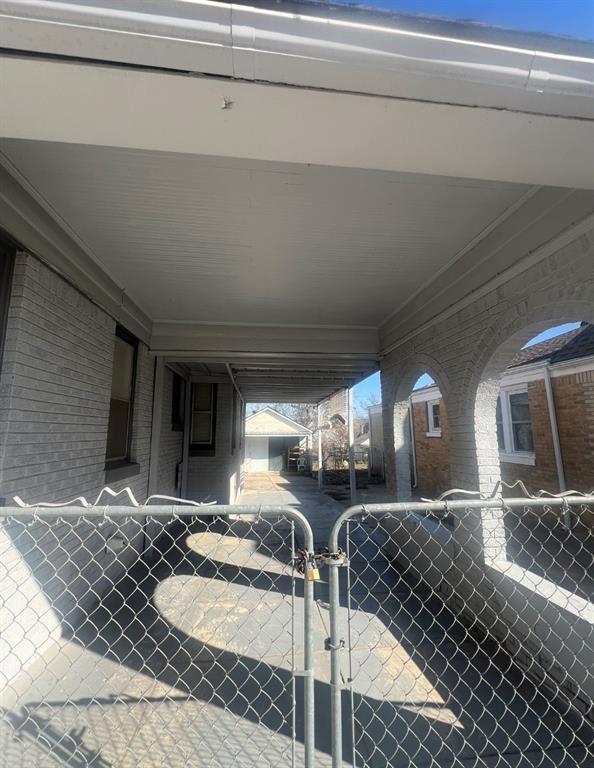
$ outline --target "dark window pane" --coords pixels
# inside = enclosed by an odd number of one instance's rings
[[[114,343],[114,350],[112,370],[112,382],[106,453],[106,460],[124,459],[128,457],[129,438],[131,430],[132,402],[133,397],[136,348],[134,341],[122,330],[118,328]]]
[[[195,413],[193,421],[192,438],[192,443],[202,443],[206,444],[211,442],[211,417],[210,413]]]
[[[440,408],[439,404],[433,404],[432,408],[433,420],[433,429],[439,429],[440,425]]]
[[[110,404],[109,426],[108,431],[106,459],[111,460],[125,458],[127,454],[128,438],[128,427],[130,408],[129,402],[112,398]]]
[[[524,393],[516,393],[510,394],[509,398],[511,415],[512,422],[526,422],[530,421],[530,410],[528,398],[528,392]]]
[[[214,407],[215,399],[215,385],[203,383],[198,383],[193,385],[192,401],[193,405],[192,410],[191,439],[191,443],[196,446],[207,447],[214,448],[214,431],[215,411]]]
[[[533,451],[534,449],[532,427],[530,423],[513,423],[514,448],[518,451]]]

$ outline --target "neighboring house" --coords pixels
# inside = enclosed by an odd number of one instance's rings
[[[521,350],[503,375],[496,411],[496,419],[502,479],[508,484],[521,479],[532,492],[541,489],[557,492],[563,484],[566,489],[586,491],[594,487],[594,325],[583,324],[579,328],[546,341]],[[439,388],[433,385],[414,391],[411,397],[414,432],[414,463],[417,489],[427,493],[439,493],[450,487],[449,434],[448,415]],[[555,455],[554,421],[556,420],[561,463],[558,467]],[[547,377],[550,377],[552,398],[547,397]]]
[[[288,470],[289,466],[290,453],[292,449],[308,450],[312,434],[311,430],[268,407],[253,414],[246,419],[245,426],[245,434],[246,438],[244,471],[249,472],[276,471]]]

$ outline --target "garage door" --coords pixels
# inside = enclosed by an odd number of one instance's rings
[[[246,436],[246,472],[259,472],[268,471],[269,467],[269,458],[268,437]]]

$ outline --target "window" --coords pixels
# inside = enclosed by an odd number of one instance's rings
[[[201,449],[214,449],[215,443],[215,420],[216,384],[197,383],[192,386],[192,413],[191,436],[191,445],[196,448]]]
[[[509,393],[509,403],[514,451],[533,451],[534,449],[530,408],[527,392]]]
[[[431,400],[427,402],[427,417],[428,429],[427,436],[437,437],[441,435],[440,408],[440,399],[435,400]]]
[[[183,431],[184,427],[185,413],[186,381],[178,374],[174,373],[173,376],[172,403],[172,411],[171,418],[173,431]]]
[[[528,392],[526,388],[510,390],[502,390],[497,402],[496,414],[497,436],[501,460],[516,463],[534,464],[534,444]]]
[[[137,347],[137,340],[119,326],[116,330],[112,372],[112,380],[106,458],[107,462],[129,461],[132,430],[133,404],[133,399],[135,384]]]

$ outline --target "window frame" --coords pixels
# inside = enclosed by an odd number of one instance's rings
[[[116,324],[114,336],[119,338],[126,343],[133,347],[133,355],[130,400],[127,426],[126,449],[126,453],[123,457],[113,458],[107,458],[107,443],[109,439],[109,418],[106,446],[106,451],[105,468],[106,472],[120,468],[133,467],[138,467],[131,459],[131,447],[133,438],[134,422],[134,410],[137,380],[138,358],[138,339],[121,326]],[[120,475],[116,476],[112,473],[109,478],[111,480],[121,479]],[[111,406],[111,389],[110,391],[110,408]],[[113,376],[111,385],[113,388]]]
[[[512,416],[511,411],[510,396],[516,394],[528,394],[528,384],[520,384],[501,389],[498,397],[501,404],[501,420],[504,444],[503,449],[498,444],[500,461],[506,463],[514,463],[530,465],[535,465],[535,450],[533,449],[528,451],[518,450],[515,445]],[[534,445],[534,436],[532,415],[530,421]]]
[[[218,387],[216,383],[205,381],[200,382],[191,382],[191,396],[190,401],[191,407],[189,416],[190,420],[190,454],[195,455],[207,455],[214,456],[216,449],[216,430],[218,398]],[[194,405],[194,401],[196,388],[201,385],[207,385],[211,387],[211,440],[207,443],[205,442],[197,443],[193,441],[194,423],[194,416],[195,412]]]
[[[426,401],[427,427],[426,437],[433,437],[437,438],[442,436],[441,421],[441,402],[442,398],[434,398]],[[433,408],[437,405],[439,409],[439,423],[436,427],[435,422]]]

